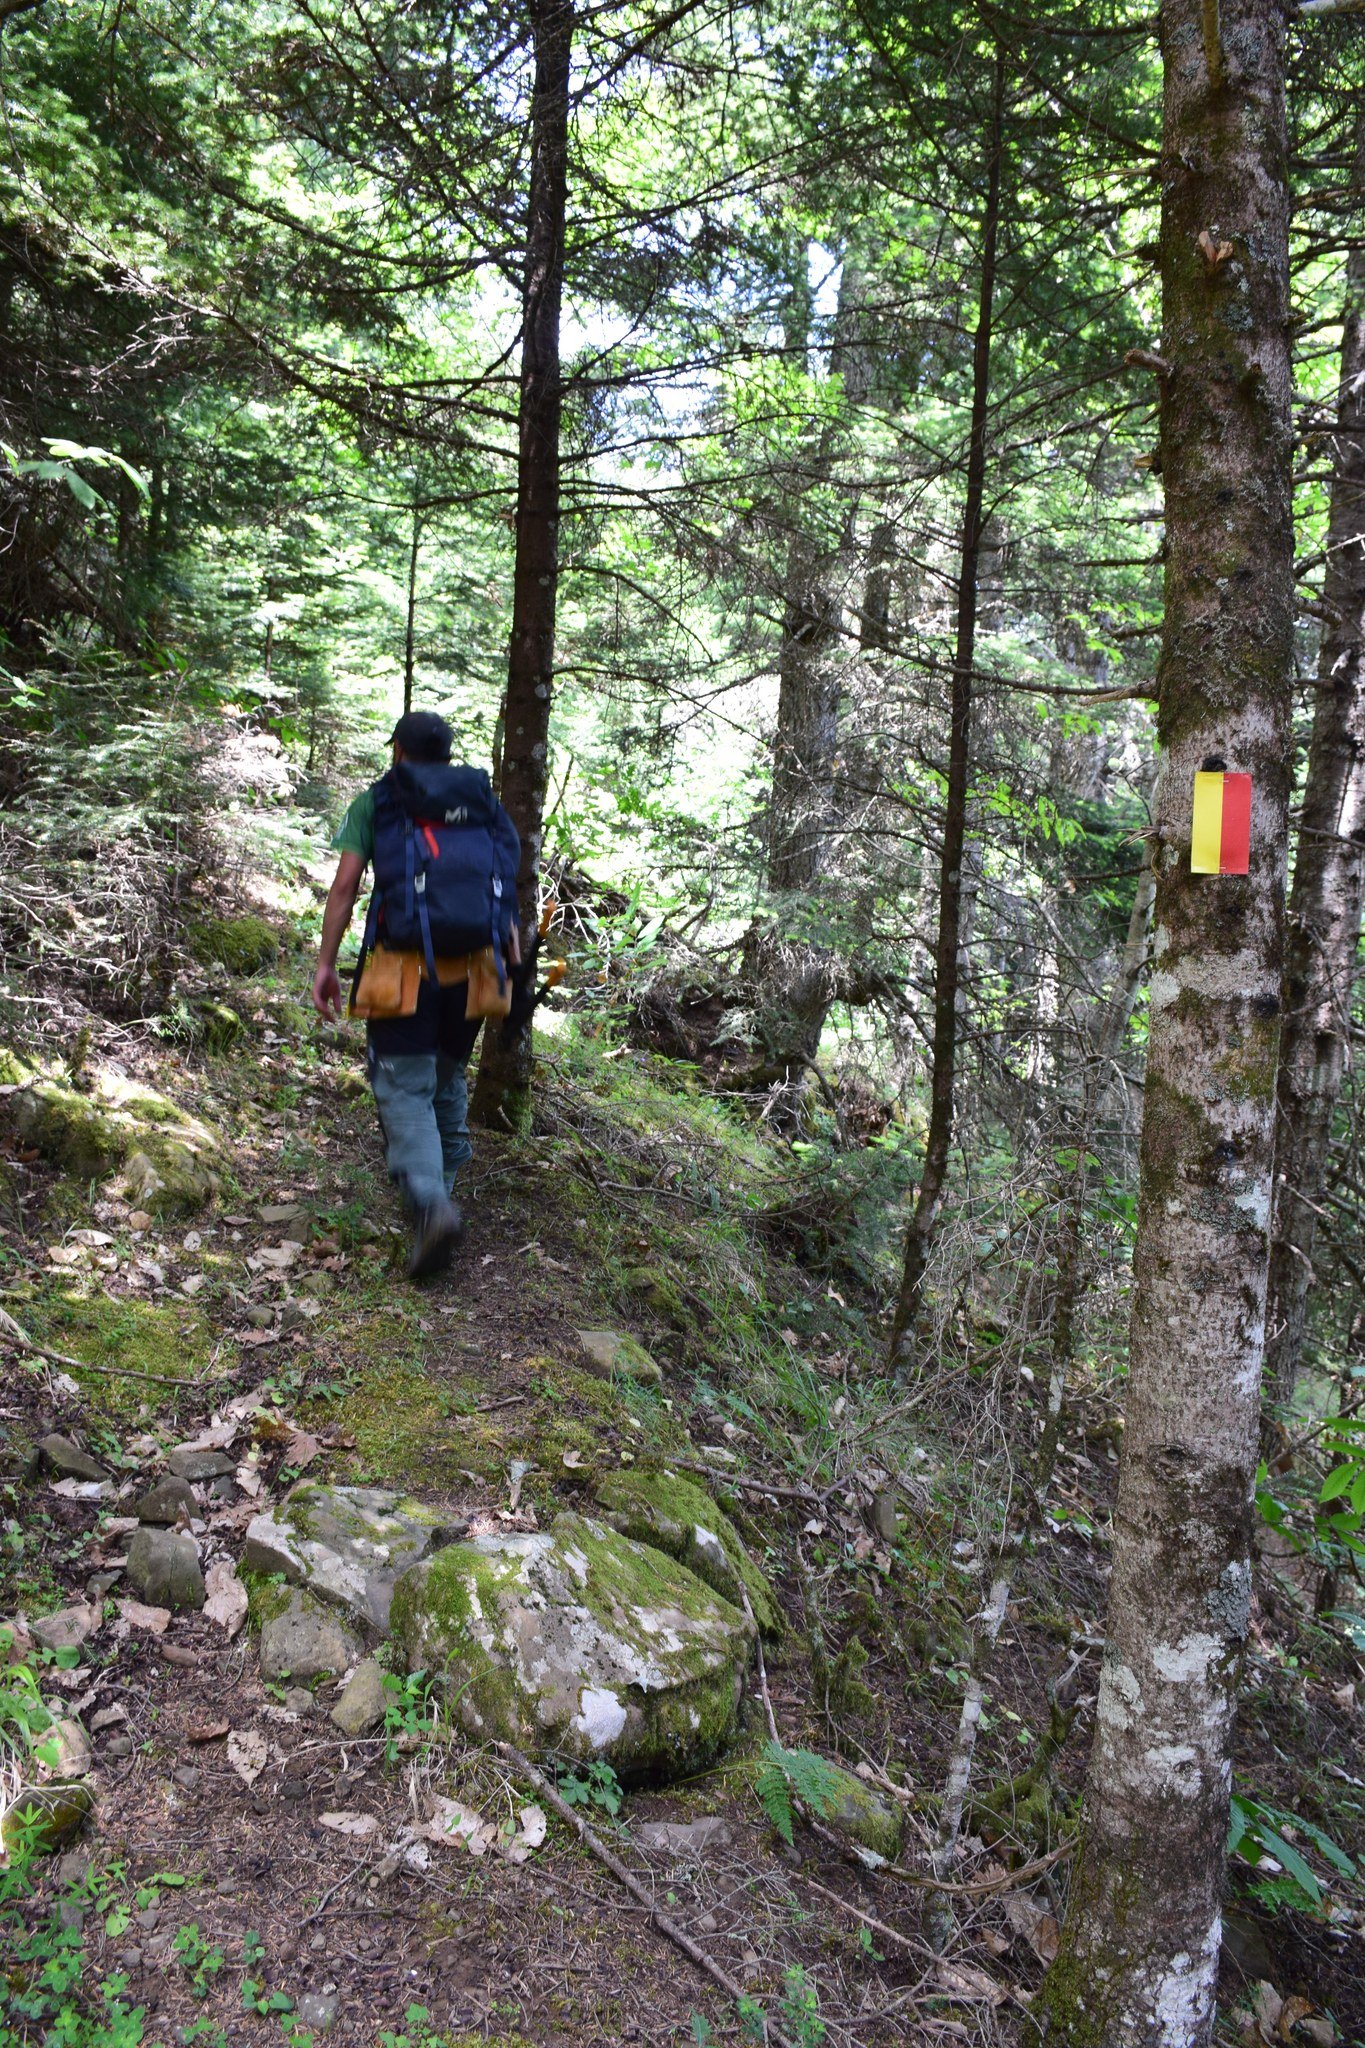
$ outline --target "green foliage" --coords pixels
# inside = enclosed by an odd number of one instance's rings
[[[1312,1467],[1296,1463],[1283,1475],[1272,1475],[1264,1460],[1257,1472],[1256,1501],[1261,1518],[1329,1573],[1365,1563],[1365,1416],[1345,1415],[1334,1418],[1322,1429],[1320,1440],[1329,1468],[1320,1479],[1312,1476]]]
[[[15,1636],[12,1629],[0,1624],[0,1764],[7,1753],[22,1763],[31,1755],[48,1764],[56,1761],[56,1747],[47,1739],[56,1719],[42,1698],[38,1673],[46,1663],[70,1670],[79,1659],[75,1650],[52,1653],[41,1649],[30,1661],[14,1655]]]
[[[428,1736],[434,1727],[436,1710],[433,1694],[433,1681],[425,1671],[404,1674],[384,1673],[383,1684],[386,1701],[383,1725],[386,1762],[393,1764],[402,1750],[410,1749]]]
[[[1258,1870],[1269,1858],[1279,1865],[1282,1876],[1271,1873],[1250,1888],[1267,1904],[1316,1911],[1324,1906],[1326,1886],[1289,1836],[1302,1836],[1338,1877],[1352,1882],[1358,1875],[1356,1863],[1325,1832],[1304,1818],[1246,1795],[1233,1795],[1227,1851]]]
[[[793,1842],[794,1800],[803,1803],[816,1818],[824,1819],[832,1809],[839,1794],[839,1775],[822,1756],[804,1749],[790,1749],[770,1740],[765,1746],[755,1780],[755,1791],[771,1824],[789,1845]]]
[[[223,1954],[204,1936],[196,1923],[187,1923],[178,1929],[172,1941],[172,1952],[180,1966],[187,1973],[195,1997],[206,1997],[214,1979],[222,1968],[225,1960]]]
[[[86,1910],[103,1911],[121,1877],[121,1865],[91,1872],[84,1881],[65,1887],[36,1918],[29,1909],[32,1891],[30,1859],[22,1843],[0,1871],[0,2010],[0,2041],[14,2048],[139,2048],[145,2038],[145,2011],[126,2002],[127,1978],[119,1972],[93,1983],[84,1954],[81,1920]]]
[[[594,1807],[614,1821],[619,1814],[624,1800],[624,1793],[614,1768],[605,1758],[597,1758],[580,1770],[561,1773],[558,1779],[558,1789],[566,1804],[571,1806]]]
[[[432,2027],[429,2009],[414,2003],[407,2007],[404,2017],[404,2032],[384,2030],[378,2035],[379,2048],[444,2048],[446,2037]]]

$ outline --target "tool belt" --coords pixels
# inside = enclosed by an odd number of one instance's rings
[[[378,944],[368,950],[348,1005],[349,1016],[376,1020],[409,1017],[416,1012],[421,981],[429,977],[421,951],[392,951]],[[505,1017],[511,1007],[511,982],[505,975],[501,989],[494,947],[490,946],[470,955],[435,958],[436,982],[441,987],[467,982],[465,1015],[468,1020]]]

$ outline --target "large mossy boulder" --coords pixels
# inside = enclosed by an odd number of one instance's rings
[[[244,978],[263,971],[276,963],[280,949],[280,935],[264,918],[249,915],[206,918],[196,925],[191,935],[191,950],[201,965],[222,967],[230,974]]]
[[[282,1575],[289,1584],[305,1587],[318,1599],[345,1612],[367,1629],[383,1631],[389,1626],[390,1605],[398,1577],[464,1529],[419,1503],[387,1490],[336,1486],[304,1481],[276,1507],[253,1518],[247,1530],[242,1560],[245,1570],[264,1575]]]
[[[773,1639],[783,1632],[782,1616],[763,1572],[750,1558],[732,1522],[700,1485],[669,1470],[654,1473],[617,1471],[606,1474],[596,1486],[596,1501],[613,1527],[635,1541],[651,1545],[679,1561],[735,1606],[743,1606],[742,1586],[762,1635]]]
[[[73,1177],[88,1181],[121,1174],[128,1193],[140,1206],[165,1213],[194,1211],[216,1193],[223,1152],[219,1137],[207,1124],[186,1114],[165,1096],[108,1068],[94,1069],[89,1086],[79,1089],[53,1074],[33,1074],[7,1098],[7,1117],[14,1134]]]
[[[702,1767],[722,1752],[734,1734],[753,1630],[746,1616],[678,1562],[586,1517],[561,1513],[548,1533],[492,1533],[453,1545],[404,1574],[394,1593],[391,1625],[410,1667],[445,1678],[455,1710],[471,1734],[584,1761],[604,1757],[625,1781],[676,1779]]]

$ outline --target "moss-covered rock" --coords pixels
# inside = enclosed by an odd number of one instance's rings
[[[249,1027],[240,1013],[227,1004],[217,1000],[206,1000],[194,1005],[194,1025],[196,1040],[210,1051],[220,1052],[230,1050],[242,1043],[249,1035]]]
[[[218,917],[205,919],[197,925],[191,935],[191,949],[200,964],[220,966],[232,974],[245,977],[262,971],[276,962],[280,948],[280,934],[265,920],[253,914],[236,917]]]
[[[6,1808],[0,1830],[0,1840],[9,1859],[22,1859],[28,1854],[50,1854],[67,1845],[79,1833],[95,1804],[90,1785],[83,1780],[20,1788]]]
[[[128,1193],[142,1206],[161,1212],[191,1211],[203,1205],[216,1192],[222,1155],[218,1134],[153,1089],[105,1068],[94,1072],[88,1092],[51,1075],[34,1075],[7,1097],[7,1116],[14,1133],[71,1175],[87,1181],[121,1173]]]
[[[563,1513],[548,1533],[487,1535],[451,1546],[404,1574],[394,1592],[391,1625],[411,1667],[446,1677],[455,1709],[471,1733],[585,1760],[604,1756],[625,1780],[674,1778],[700,1768],[723,1750],[734,1733],[753,1628],[745,1616],[679,1563],[586,1517]]]
[[[0,1086],[20,1088],[35,1077],[36,1069],[8,1047],[0,1046]]]
[[[821,1817],[830,1830],[890,1861],[899,1855],[903,1833],[903,1815],[900,1809],[856,1776],[839,1766],[830,1764],[828,1768],[836,1781],[832,1798]]]
[[[611,1472],[600,1478],[595,1497],[612,1526],[635,1541],[649,1544],[679,1561],[735,1606],[743,1606],[742,1585],[756,1621],[765,1637],[774,1638],[783,1632],[782,1616],[764,1574],[749,1556],[733,1524],[701,1485],[665,1469],[658,1472]]]
[[[650,1311],[662,1320],[680,1324],[686,1321],[686,1313],[680,1293],[668,1276],[653,1266],[640,1265],[624,1269],[620,1276],[620,1283],[624,1289],[641,1301]]]
[[[264,1575],[282,1575],[289,1584],[304,1587],[321,1600],[344,1611],[364,1627],[381,1630],[388,1626],[390,1604],[399,1575],[435,1550],[453,1534],[448,1519],[421,1504],[384,1490],[327,1485],[305,1481],[296,1486],[279,1506],[252,1518],[241,1557],[245,1570]]]
[[[662,1370],[644,1347],[629,1334],[610,1330],[578,1330],[578,1335],[586,1368],[599,1377],[610,1379],[618,1377],[644,1384],[661,1385],[663,1378]]]

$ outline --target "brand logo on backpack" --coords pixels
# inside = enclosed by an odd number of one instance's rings
[[[453,824],[461,824],[467,822],[469,814],[467,805],[456,808],[445,810],[443,822],[448,825]]]

